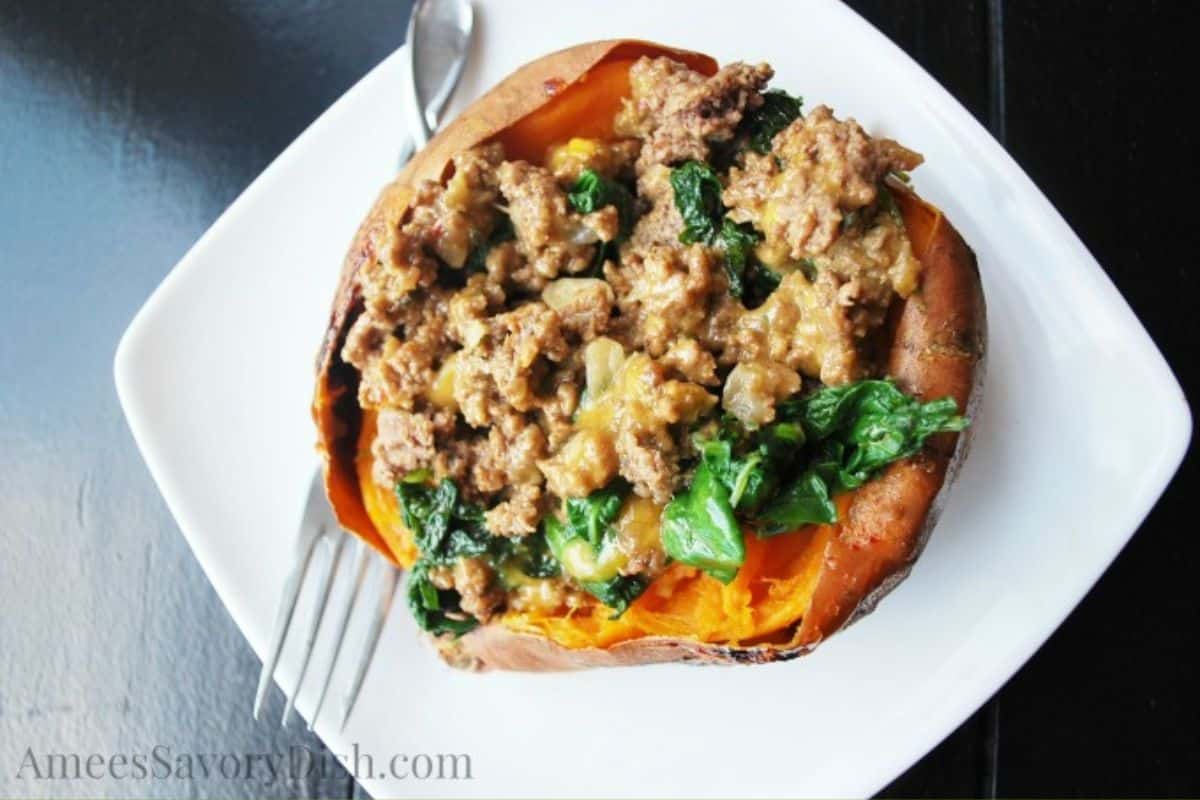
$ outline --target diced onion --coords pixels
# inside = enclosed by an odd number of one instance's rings
[[[604,280],[597,278],[560,278],[547,284],[543,290],[542,299],[548,306],[556,311],[560,311],[571,306],[577,299],[586,294],[591,295],[600,291],[610,306],[614,301],[614,294],[610,285]]]
[[[584,359],[588,399],[593,402],[610,387],[616,374],[620,369],[626,358],[625,351],[621,344],[607,337],[599,337],[588,344],[584,354]]]
[[[764,361],[739,363],[729,374],[723,391],[722,408],[752,428],[774,420],[776,402],[798,392],[801,384],[800,376],[793,370],[781,364]]]

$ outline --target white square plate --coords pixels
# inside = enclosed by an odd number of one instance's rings
[[[1182,459],[1192,423],[1181,389],[1143,328],[1089,253],[1031,181],[974,119],[908,57],[852,12],[831,1],[782,8],[767,0],[739,0],[739,15],[774,19],[772,26],[723,25],[728,4],[610,0],[590,6],[556,0],[479,1],[476,50],[451,114],[526,60],[576,42],[619,36],[651,39],[708,52],[720,60],[769,60],[777,70],[776,83],[921,151],[928,161],[914,176],[921,193],[946,211],[979,256],[990,317],[989,375],[973,448],[932,541],[912,575],[877,611],[806,659],[756,668],[645,667],[551,675],[467,674],[450,670],[421,642],[404,608],[391,615],[354,717],[342,733],[325,713],[317,729],[334,752],[349,753],[352,743],[376,756],[376,776],[358,776],[375,796],[823,796],[871,794],[926,752],[995,692],[1053,631],[1102,573],[1147,514]],[[309,404],[313,364],[342,257],[356,225],[394,169],[401,135],[400,60],[393,55],[338,101],[260,176],[187,254],[136,316],[116,353],[116,382],[133,433],[178,523],[231,614],[260,654],[265,646],[314,458]],[[470,753],[474,780],[407,782],[377,774],[390,753]],[[280,672],[287,683],[297,674],[290,650]],[[313,707],[311,690],[298,702],[302,713]]]

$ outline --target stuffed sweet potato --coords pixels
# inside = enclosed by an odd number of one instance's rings
[[[942,494],[965,450],[965,430],[982,381],[985,328],[983,298],[973,254],[942,214],[918,198],[907,183],[922,157],[890,139],[872,138],[853,121],[769,87],[769,65],[717,64],[706,56],[633,40],[585,44],[530,62],[484,96],[432,141],[383,192],[349,250],[319,360],[314,408],[330,501],[341,524],[408,571],[407,604],[451,664],[535,670],[669,661],[762,662],[799,656],[864,613],[907,574],[933,526]]]

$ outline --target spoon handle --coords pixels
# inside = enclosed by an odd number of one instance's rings
[[[425,117],[425,111],[422,106],[417,85],[416,55],[417,49],[416,37],[418,33],[417,18],[422,2],[415,2],[410,14],[406,37],[406,65],[407,69],[406,84],[407,116],[412,142],[415,148],[425,147],[432,134],[432,129]]]

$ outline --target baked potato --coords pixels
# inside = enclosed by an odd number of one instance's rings
[[[779,90],[768,90],[769,65],[718,64],[708,56],[637,40],[582,44],[528,63],[477,101],[431,141],[383,191],[349,248],[319,357],[313,410],[329,499],[340,523],[409,573],[408,605],[448,662],[462,667],[543,670],[672,661],[759,663],[796,657],[864,614],[907,575],[934,525],[942,497],[966,451],[968,420],[980,396],[985,348],[984,299],[973,253],[941,212],[916,196],[907,177],[921,156]]]

